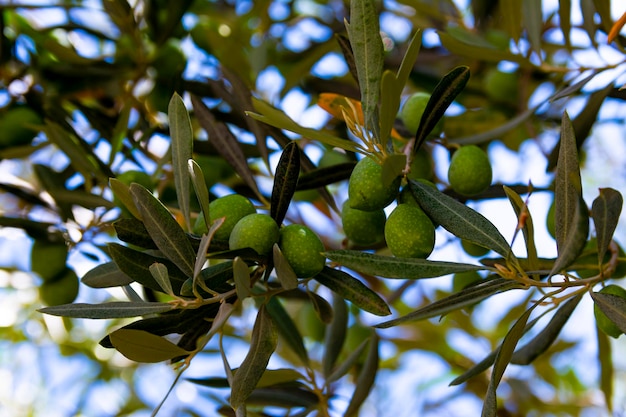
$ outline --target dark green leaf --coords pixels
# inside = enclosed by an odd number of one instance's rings
[[[136,219],[141,219],[141,215],[135,206],[134,201],[130,193],[129,186],[123,183],[115,178],[109,178],[109,185],[114,195],[126,208]]]
[[[248,165],[246,157],[237,139],[225,124],[218,121],[201,99],[191,94],[191,99],[196,116],[200,124],[207,132],[209,136],[209,140],[220,154],[233,168],[250,188],[262,199],[262,196],[258,189],[253,175]]]
[[[131,184],[130,191],[135,201],[136,206],[141,214],[146,229],[157,246],[165,256],[178,266],[179,269],[188,276],[192,276],[196,254],[191,245],[186,234],[167,209],[159,200],[154,197],[150,191],[138,184]]]
[[[174,295],[171,282],[169,277],[167,268],[163,263],[156,262],[149,266],[149,270],[151,274],[155,280],[160,286],[166,294],[170,295]]]
[[[296,275],[292,268],[282,253],[277,243],[273,244],[273,260],[277,278],[281,285],[285,290],[291,290],[297,288],[298,284],[298,280]]]
[[[532,50],[539,54],[542,50],[542,37],[544,29],[543,25],[542,0],[524,0],[522,3],[522,17],[524,26],[526,30],[526,36],[530,43]]]
[[[249,297],[251,294],[251,279],[248,265],[243,259],[239,257],[235,257],[233,261],[233,276],[238,297],[238,298],[243,299]]]
[[[340,48],[344,58],[348,66],[350,73],[352,77],[358,84],[359,80],[358,73],[355,61],[353,52],[348,37],[342,34],[336,34],[335,38]]]
[[[191,159],[188,162],[188,167],[194,189],[201,209],[201,213],[204,218],[205,225],[210,225],[211,223],[209,215],[209,207],[210,201],[208,189],[205,180],[202,169],[198,163]]]
[[[252,405],[288,408],[301,407],[308,409],[315,406],[319,403],[319,397],[307,387],[273,386],[272,387],[258,388],[251,393],[246,402]]]
[[[183,283],[188,278],[177,266],[167,259],[151,255],[147,253],[138,251],[115,243],[109,243],[107,247],[110,256],[121,271],[133,280],[147,287],[156,291],[162,292],[162,288],[153,278],[149,270],[150,265],[156,262],[162,263],[166,265],[171,279],[174,291],[178,293]]]
[[[410,188],[419,204],[434,222],[441,225],[451,233],[458,237],[492,250],[507,258],[511,256],[511,250],[509,244],[496,227],[487,219],[479,213],[451,197],[444,194],[430,186],[417,181],[410,181]]]
[[[519,340],[523,334],[529,317],[532,312],[540,303],[537,303],[523,313],[506,335],[502,343],[497,352],[495,359],[491,377],[484,402],[481,417],[496,417],[497,413],[497,402],[496,391],[506,368],[510,362],[512,355]]]
[[[39,238],[47,238],[49,235],[49,231],[56,225],[52,223],[34,221],[29,219],[14,217],[8,217],[0,216],[0,226],[5,227],[19,228],[24,230],[29,236],[36,239]]]
[[[282,224],[287,211],[296,188],[300,171],[300,150],[296,142],[290,141],[284,148],[276,168],[271,198],[270,216],[275,220],[278,225]]]
[[[382,40],[380,35],[379,18],[374,2],[370,0],[357,0],[350,2],[350,23],[346,25],[352,51],[357,71],[359,85],[361,92],[361,100],[365,123],[365,128],[377,132],[378,128],[378,104],[380,93],[380,81],[382,76],[384,57],[384,50]]]
[[[270,358],[276,348],[277,342],[277,332],[276,327],[271,317],[266,310],[265,306],[261,306],[258,312],[252,332],[252,336],[248,353],[235,374],[231,386],[231,391],[230,404],[234,410],[244,407],[247,399],[256,387],[266,369]]]
[[[168,110],[168,116],[170,129],[172,162],[173,168],[175,187],[179,207],[182,211],[185,222],[189,230],[191,229],[190,208],[190,180],[188,162],[192,157],[193,149],[193,133],[191,123],[188,112],[182,99],[177,93],[174,93],[169,103]]]
[[[577,306],[582,297],[582,293],[573,297],[564,304],[558,309],[544,329],[540,332],[531,340],[513,353],[510,362],[514,364],[527,365],[531,363],[538,356],[547,350],[555,340]]]
[[[124,219],[120,219],[114,222],[113,226],[119,239],[124,242],[147,249],[158,249],[145,227],[144,223],[136,218],[126,218]]]
[[[626,299],[616,295],[606,293],[590,292],[591,296],[596,306],[623,332],[626,333]]]
[[[569,50],[571,50],[571,41],[570,37],[571,27],[571,14],[572,10],[571,5],[571,0],[559,0],[559,8],[558,6],[559,20],[560,27],[564,38],[566,47]]]
[[[456,293],[437,301],[399,318],[377,324],[375,327],[380,328],[387,328],[409,322],[426,319],[442,315],[476,303],[492,295],[521,287],[519,283],[503,278],[485,280],[477,285],[470,286]]]
[[[367,357],[357,379],[355,389],[347,409],[344,414],[344,416],[353,416],[357,415],[359,409],[369,394],[370,391],[374,384],[379,365],[379,338],[374,331],[372,332],[372,336],[369,342]]]
[[[516,63],[525,68],[532,67],[532,63],[524,56],[514,54],[507,49],[505,50],[496,49],[496,48],[480,46],[469,43],[464,39],[460,39],[453,37],[450,33],[438,32],[438,34],[442,44],[447,50],[456,55],[492,62],[508,61]]]
[[[314,277],[314,279],[363,310],[379,316],[384,316],[392,313],[385,301],[377,294],[366,286],[360,281],[345,272],[327,267],[325,267],[322,271]]]
[[[332,322],[334,314],[333,309],[327,300],[312,291],[306,291],[307,295],[317,315],[321,322],[325,324],[329,324]]]
[[[445,75],[439,82],[433,91],[420,120],[413,146],[413,154],[419,149],[424,141],[442,117],[447,109],[455,99],[464,89],[470,77],[470,71],[468,66],[460,66],[455,68]]]
[[[120,270],[118,266],[113,262],[108,262],[99,265],[90,270],[81,278],[81,282],[86,285],[93,288],[107,288],[128,285],[134,281]]]
[[[511,0],[501,3],[502,8],[501,12],[504,23],[503,26],[508,32],[515,43],[519,42],[522,32],[523,27],[522,24],[522,16],[523,0]]]
[[[599,195],[592,203],[591,214],[594,224],[596,232],[598,252],[598,263],[602,264],[607,250],[617,226],[622,208],[623,202],[623,198],[620,192],[611,188],[601,188]]]
[[[295,352],[305,365],[309,363],[308,353],[304,344],[302,336],[291,317],[289,315],[280,302],[278,298],[272,296],[265,306],[267,312],[272,318],[277,330],[280,335],[294,352]]]
[[[200,273],[200,279],[205,287],[209,288],[213,291],[220,292],[226,282],[233,278],[233,261],[226,261],[204,268]],[[188,278],[183,284],[179,293],[184,296],[193,296],[192,288],[193,282],[193,278]],[[208,294],[200,290],[202,296],[207,296]]]
[[[454,386],[459,385],[465,382],[475,376],[483,372],[493,365],[497,354],[497,350],[494,350],[482,360],[474,365],[474,366],[450,382],[449,386]]]
[[[505,193],[509,199],[518,219],[518,229],[520,226],[524,237],[527,254],[527,270],[533,271],[537,270],[539,265],[536,247],[534,237],[534,229],[532,217],[527,205],[517,193],[512,189],[506,186],[503,186]]]
[[[344,267],[360,272],[387,278],[412,279],[421,279],[437,277],[454,273],[478,270],[486,268],[478,265],[440,261],[432,261],[424,259],[412,258],[402,258],[380,255],[354,250],[336,250],[323,253],[327,258],[338,263]]]
[[[326,332],[325,337],[323,362],[322,360],[324,376],[329,377],[334,370],[336,362],[343,347],[347,332],[348,320],[348,309],[345,300],[341,297],[335,294],[333,297],[333,318]]]
[[[42,308],[37,311],[47,314],[58,316],[75,318],[98,319],[126,318],[167,312],[174,308],[171,304],[155,302],[109,302],[100,304],[87,304],[83,303],[67,304]]]
[[[113,332],[109,335],[112,345],[123,355],[129,359],[137,362],[146,363],[155,363],[186,355],[190,353],[164,338],[142,330],[126,329],[120,329]]]
[[[314,189],[335,183],[341,181],[348,180],[357,162],[347,162],[313,170],[304,174],[298,179],[297,190],[303,190]]]

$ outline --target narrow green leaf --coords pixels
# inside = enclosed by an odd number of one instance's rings
[[[201,288],[207,288],[214,292],[219,292],[226,282],[233,278],[233,265],[232,261],[226,261],[210,266],[201,270],[200,274],[198,277],[198,286]],[[193,296],[193,278],[188,278],[183,284],[179,293],[183,296]],[[206,296],[209,294],[200,292],[202,296]]]
[[[174,263],[164,258],[155,256],[142,252],[112,242],[107,245],[107,250],[111,258],[122,272],[135,281],[147,287],[156,291],[162,292],[162,288],[153,278],[149,270],[150,265],[156,262],[164,263],[167,266],[174,291],[178,292],[187,277]]]
[[[571,6],[571,0],[559,0],[559,5],[558,10],[560,27],[565,41],[565,45],[568,50],[571,50],[571,41],[570,37],[571,29],[571,14],[572,10]]]
[[[443,315],[448,313],[476,303],[492,295],[514,289],[522,287],[516,282],[502,278],[485,280],[477,285],[469,286],[461,291],[439,300],[399,318],[380,323],[374,326],[378,328],[388,328],[409,322],[421,320]]]
[[[114,262],[106,262],[108,263],[100,264],[89,271],[81,278],[81,282],[86,285],[93,288],[108,288],[127,285],[133,282],[133,280],[123,273]]]
[[[389,278],[410,279],[419,279],[432,278],[455,273],[485,269],[485,267],[477,265],[440,261],[433,261],[425,259],[392,257],[354,250],[336,250],[323,253],[329,259],[338,263],[344,267],[363,273]]]
[[[539,264],[536,246],[534,236],[534,229],[532,217],[527,205],[522,199],[521,196],[508,186],[502,186],[515,212],[518,219],[518,228],[520,225],[524,237],[527,254],[527,270],[533,271],[538,269]]]
[[[574,310],[582,298],[582,293],[569,300],[558,309],[544,329],[540,332],[531,340],[513,353],[510,361],[512,364],[527,365],[533,361],[550,347],[556,339],[564,325],[566,324]]]
[[[113,332],[109,335],[111,342],[115,348],[127,358],[136,362],[147,363],[156,363],[182,356],[186,356],[190,353],[164,338],[142,330],[126,329],[120,329]]]
[[[236,256],[233,261],[233,275],[238,297],[240,299],[248,298],[251,294],[251,280],[249,271],[249,267],[245,261],[240,257]]]
[[[158,262],[154,262],[149,268],[151,274],[155,280],[161,287],[166,294],[174,296],[171,282],[169,276],[167,268],[164,264]]]
[[[254,108],[257,113],[245,112],[248,116],[272,126],[290,131],[300,135],[305,138],[312,139],[320,142],[332,147],[337,147],[352,152],[358,152],[360,148],[355,142],[348,140],[339,138],[326,131],[317,129],[303,127],[290,118],[287,114],[265,102],[252,97],[252,101]]]
[[[359,80],[358,73],[355,61],[353,52],[348,37],[342,34],[336,34],[335,38],[340,48],[345,61],[348,66],[352,78],[356,81],[358,86]]]
[[[345,300],[334,293],[333,298],[333,318],[329,326],[326,331],[324,346],[324,355],[322,361],[322,365],[324,376],[329,377],[334,371],[336,362],[340,354],[343,347],[347,332],[348,324],[348,309]]]
[[[459,66],[447,73],[439,82],[434,89],[423,113],[417,130],[413,145],[413,154],[417,151],[430,133],[442,117],[447,109],[452,103],[465,87],[470,77],[470,71],[468,66]]]
[[[333,309],[328,301],[322,297],[315,293],[307,290],[307,295],[317,315],[321,322],[325,324],[329,324],[332,322],[334,314]]]
[[[298,280],[296,275],[292,268],[282,253],[278,244],[273,244],[273,257],[274,267],[276,271],[277,278],[281,285],[285,290],[289,290],[297,288],[298,284]]]
[[[197,162],[192,159],[188,160],[188,167],[192,182],[206,225],[211,225],[209,209],[210,199],[208,190],[201,167]]]
[[[612,412],[613,398],[613,389],[614,371],[612,351],[611,343],[607,334],[598,327],[596,325],[596,332],[598,347],[597,354],[600,367],[600,388],[604,396],[606,405],[609,411]]]
[[[130,102],[126,102],[118,113],[118,117],[110,139],[111,148],[109,154],[109,165],[113,165],[115,158],[122,149],[123,141],[127,136],[130,117],[133,106]]]
[[[158,249],[145,227],[144,223],[136,218],[124,218],[114,221],[113,226],[118,238],[119,239],[124,242],[147,249]]]
[[[492,250],[507,258],[511,256],[511,248],[506,240],[495,226],[487,219],[479,213],[456,200],[421,182],[410,180],[409,185],[418,203],[434,222],[439,224],[456,236]]]
[[[53,194],[55,201],[59,204],[79,205],[83,207],[92,209],[100,207],[111,208],[116,206],[110,201],[103,198],[103,197],[79,190],[56,189]]]
[[[297,190],[305,190],[314,189],[336,183],[341,181],[348,180],[357,162],[347,162],[313,170],[301,175],[298,181]]]
[[[327,267],[323,267],[325,268],[313,278],[317,281],[363,310],[379,316],[384,316],[392,313],[385,301],[376,293],[363,284],[363,283],[345,272]]]
[[[519,42],[522,32],[523,27],[522,24],[522,16],[523,0],[509,0],[500,5],[503,22],[503,26],[508,32],[515,43]]]
[[[258,312],[252,332],[249,351],[232,379],[230,403],[234,411],[245,407],[245,402],[249,396],[256,387],[266,369],[270,358],[276,348],[277,342],[277,332],[275,324],[263,305]]]
[[[532,312],[540,303],[537,303],[523,313],[506,335],[500,347],[497,352],[492,372],[482,410],[481,417],[496,417],[497,413],[497,400],[496,391],[506,368],[510,362],[512,355],[519,340],[523,334],[529,317]]]
[[[597,43],[596,36],[597,26],[595,18],[595,12],[596,12],[593,0],[580,0],[580,8],[582,15],[582,27],[585,31],[594,48],[597,48],[598,44]]]
[[[300,150],[296,142],[290,141],[284,148],[276,168],[271,198],[270,216],[275,220],[278,225],[282,224],[287,211],[296,188],[300,171]]]
[[[379,119],[380,127],[379,132],[381,144],[387,144],[388,149],[393,149],[393,142],[388,140],[400,107],[402,88],[399,84],[394,73],[389,70],[385,70],[382,75],[380,86],[381,89]]]
[[[449,33],[441,32],[437,32],[443,46],[452,54],[492,62],[508,61],[516,63],[525,68],[530,68],[534,66],[525,56],[513,54],[508,49],[504,50],[493,48],[474,45],[462,39],[458,39],[454,37]]]
[[[516,128],[531,117],[540,106],[538,105],[530,108],[511,118],[505,123],[490,130],[458,138],[451,138],[450,143],[460,144],[461,145],[485,143],[493,139],[500,138],[507,133]]]
[[[277,297],[271,297],[266,305],[267,312],[273,320],[280,336],[293,351],[301,360],[303,364],[307,365],[309,362],[308,352],[307,351],[301,334],[293,320],[289,314],[285,309]]]
[[[283,368],[281,369],[266,369],[261,378],[257,384],[257,388],[261,388],[268,387],[275,385],[284,385],[295,382],[294,386],[298,386],[301,384],[296,381],[305,380],[304,376],[299,372],[293,369],[289,368]]]
[[[542,40],[544,25],[543,19],[542,4],[542,0],[524,0],[522,3],[522,13],[523,25],[526,32],[526,36],[530,43],[532,50],[539,54],[542,50]]]
[[[406,84],[410,76],[418,56],[422,43],[422,34],[421,29],[418,28],[412,37],[410,41],[397,73],[397,85],[402,89]]]
[[[369,337],[361,342],[356,349],[349,353],[348,357],[338,366],[334,369],[330,375],[326,379],[326,384],[330,384],[338,380],[349,372],[359,361],[365,348],[369,345]]]
[[[626,333],[626,299],[616,295],[606,293],[590,292],[591,296],[595,304],[622,332]]]
[[[372,336],[369,342],[367,357],[357,379],[355,389],[344,416],[354,416],[358,415],[358,411],[361,406],[369,394],[374,384],[379,365],[379,338],[375,332],[372,332]]]
[[[191,99],[196,117],[201,126],[207,131],[209,138],[214,147],[220,154],[233,168],[243,180],[257,195],[262,201],[264,199],[257,186],[253,175],[248,165],[246,157],[237,139],[227,126],[223,123],[218,121],[201,99],[192,94]]]
[[[597,12],[600,17],[601,26],[605,33],[610,33],[613,25],[613,21],[611,13],[611,2],[608,0],[593,0],[593,3]]]
[[[298,407],[308,409],[316,406],[320,401],[318,396],[308,388],[304,386],[287,386],[282,385],[263,388],[258,388],[253,391],[247,399],[246,403],[258,406],[275,407],[279,407],[288,409]]]
[[[191,230],[190,207],[190,181],[188,165],[188,160],[192,158],[193,148],[193,132],[188,112],[181,96],[174,92],[168,106],[168,116],[170,129],[172,161],[176,194],[179,207],[183,214],[188,230]]]
[[[188,276],[193,276],[193,272],[195,259],[195,253],[184,231],[172,216],[165,206],[159,200],[154,197],[150,191],[138,184],[131,184],[130,189],[131,194],[140,213],[147,231],[163,254],[175,264]]]
[[[375,132],[375,136],[378,137],[378,104],[380,93],[380,81],[382,76],[384,57],[384,50],[380,33],[379,18],[374,2],[370,0],[356,0],[350,2],[350,23],[346,25],[352,51],[357,71],[359,84],[361,92],[361,100],[366,128]]]
[[[477,375],[483,372],[493,365],[498,351],[497,349],[493,351],[482,360],[474,365],[474,366],[450,382],[449,386],[454,386],[459,385],[463,383]]]
[[[171,304],[155,302],[109,302],[98,304],[89,304],[81,303],[67,304],[42,308],[38,310],[39,312],[56,316],[75,318],[100,319],[127,318],[161,313],[169,311],[174,308]]]
[[[618,223],[622,208],[623,202],[623,198],[620,192],[611,188],[600,188],[599,195],[592,203],[591,214],[594,224],[597,238],[598,256],[598,261],[600,265],[603,263],[605,255]]]

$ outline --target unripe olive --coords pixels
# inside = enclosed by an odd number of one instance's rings
[[[392,212],[389,216],[385,225],[384,232],[387,245],[394,256],[410,258],[424,258],[428,257],[434,248],[435,240],[435,227],[427,215],[418,206],[409,204],[399,204]]]
[[[39,114],[29,107],[25,106],[17,106],[8,110],[0,119],[0,149],[13,146],[20,146],[29,144],[37,133],[30,125],[38,125],[42,123],[42,119]]]
[[[471,271],[460,272],[453,275],[452,290],[454,292],[458,292],[481,280],[482,277],[477,271],[473,270]]]
[[[413,136],[415,136],[425,109],[430,98],[430,94],[423,92],[417,92],[410,96],[403,105],[400,114],[400,118],[409,133]],[[431,133],[434,136],[439,136],[442,131],[442,125],[443,119],[440,119]]]
[[[453,190],[462,195],[467,196],[473,196],[481,193],[487,190],[491,183],[492,179],[492,168],[487,154],[481,149],[473,144],[468,146],[464,146],[455,151],[452,157],[448,171],[448,180]]]
[[[230,235],[229,242],[229,247],[231,250],[247,248],[251,248],[256,251],[259,255],[267,255],[271,253],[273,245],[279,241],[279,228],[275,221],[269,216],[265,214],[254,213],[245,216],[236,223]]]
[[[211,223],[221,218],[225,218],[224,223],[215,231],[214,239],[227,242],[234,227],[239,220],[245,216],[257,212],[251,201],[247,198],[238,194],[231,194],[216,199],[210,202],[209,207],[209,218]],[[204,216],[200,213],[193,228],[193,232],[197,234],[203,234],[208,233],[208,228],[205,221]]]
[[[321,254],[324,250],[324,246],[321,240],[311,229],[306,226],[297,224],[291,224],[280,229],[279,246],[285,258],[295,273],[298,278],[309,278],[319,273],[323,268],[325,264],[325,257]]]
[[[549,234],[554,238],[556,237],[556,226],[555,215],[556,207],[555,200],[552,200],[552,201],[549,207],[546,218],[546,227]]]
[[[365,211],[371,211],[383,209],[393,201],[398,194],[401,178],[397,177],[391,184],[385,187],[382,178],[382,166],[371,158],[367,157],[360,160],[356,165],[349,179],[348,191],[350,204],[352,208]]]
[[[341,214],[343,229],[346,236],[352,243],[361,246],[371,246],[384,241],[384,228],[386,217],[384,210],[368,211],[364,211],[352,208],[348,199],[343,205]]]
[[[63,243],[54,243],[43,240],[35,240],[31,249],[31,270],[39,275],[44,281],[48,281],[52,280],[66,270],[66,260],[68,253],[68,247]]]
[[[598,327],[606,334],[614,338],[617,338],[623,333],[615,323],[610,319],[594,304],[594,314],[596,321]],[[598,293],[615,295],[620,297],[626,300],[626,290],[620,286],[612,284],[606,286],[599,291]]]
[[[464,251],[469,255],[475,257],[481,257],[485,255],[491,251],[489,249],[469,241],[464,239],[461,240],[461,245]]]
[[[38,290],[41,301],[48,306],[52,306],[72,303],[78,294],[79,286],[79,281],[77,275],[74,270],[70,268],[66,268],[63,272],[53,280],[45,281],[39,286]]]
[[[513,72],[504,72],[495,68],[488,71],[484,79],[484,85],[485,91],[488,97],[496,101],[513,103],[518,99],[519,91],[518,80],[519,78],[517,73]]]

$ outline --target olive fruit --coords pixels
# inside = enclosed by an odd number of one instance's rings
[[[402,107],[400,114],[400,118],[408,132],[413,136],[415,136],[425,109],[430,98],[430,94],[423,92],[418,92],[411,95],[405,102]],[[442,131],[442,123],[443,119],[440,119],[431,133],[434,136],[439,136]]]
[[[459,272],[453,275],[452,288],[452,292],[458,292],[481,280],[482,276],[475,270],[470,270],[472,271]]]
[[[549,234],[554,238],[556,237],[556,222],[555,215],[556,207],[555,200],[553,199],[549,207],[546,218],[546,227]]]
[[[285,258],[297,276],[301,278],[308,278],[314,276],[322,270],[325,264],[325,257],[321,254],[324,250],[324,246],[321,240],[311,229],[306,226],[297,224],[291,224],[280,229],[279,246]]]
[[[31,249],[31,270],[39,275],[45,281],[51,281],[66,269],[66,260],[68,253],[68,247],[63,243],[54,243],[43,240],[35,240]]]
[[[455,151],[451,159],[448,171],[448,180],[453,190],[458,193],[465,196],[471,196],[479,194],[483,192],[490,186],[492,179],[492,168],[487,154],[480,148],[474,145],[464,146]]]
[[[344,232],[347,238],[353,243],[360,246],[370,246],[382,242],[384,238],[384,229],[386,218],[384,210],[368,211],[364,211],[352,208],[348,199],[342,206],[341,218]]]
[[[265,214],[254,213],[245,216],[238,221],[233,228],[229,238],[229,247],[231,250],[247,248],[251,248],[260,255],[267,255],[271,253],[273,245],[279,241],[279,228],[275,221],[269,216]]]
[[[519,93],[518,82],[518,74],[514,72],[505,72],[494,68],[488,71],[483,81],[485,91],[488,97],[495,101],[512,103],[516,101]]]
[[[247,198],[238,194],[231,194],[216,199],[210,202],[209,207],[209,217],[211,224],[218,219],[225,217],[224,223],[215,231],[214,239],[221,241],[228,241],[232,231],[237,222],[245,216],[257,212],[251,201]],[[204,216],[200,213],[192,231],[198,235],[208,233],[208,228],[205,222]]]
[[[596,304],[594,304],[594,314],[596,321],[598,327],[606,334],[614,338],[617,338],[623,333],[615,323],[610,319],[600,310]],[[599,291],[598,293],[615,295],[620,297],[626,300],[626,290],[620,286],[612,284],[606,286]]]
[[[418,206],[410,204],[399,204],[392,212],[389,216],[385,225],[384,233],[387,245],[394,256],[410,258],[424,258],[428,257],[434,248],[435,240],[435,228],[429,217]]]
[[[365,211],[371,211],[383,209],[393,201],[398,194],[401,178],[399,177],[395,178],[390,185],[384,187],[382,177],[382,166],[371,158],[367,157],[360,160],[356,165],[350,177],[348,187],[348,192],[350,204],[352,208]]]
[[[65,268],[59,275],[52,280],[45,281],[38,287],[39,296],[42,302],[48,306],[52,306],[72,303],[78,294],[79,286],[79,281],[77,275],[73,269],[69,268]]]
[[[25,106],[17,106],[8,110],[0,119],[0,149],[15,146],[28,145],[37,133],[30,125],[38,125],[42,123],[42,119],[39,114],[29,107]]]

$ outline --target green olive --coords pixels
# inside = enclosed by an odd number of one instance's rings
[[[491,183],[492,179],[492,168],[487,154],[480,148],[474,145],[463,146],[453,153],[448,171],[448,180],[453,190],[462,195],[467,196],[473,196],[481,193],[487,190]]]
[[[397,177],[387,186],[383,186],[382,173],[382,166],[372,158],[367,157],[360,160],[356,165],[349,179],[348,192],[350,204],[352,208],[365,211],[373,211],[383,209],[391,203],[398,195],[401,178]]]
[[[357,245],[362,246],[369,246],[377,244],[384,240],[384,228],[386,217],[384,210],[368,211],[364,211],[352,208],[348,199],[343,205],[341,215],[343,229],[348,240]]]
[[[79,281],[77,275],[74,270],[70,268],[66,268],[59,276],[52,280],[43,282],[38,289],[40,298],[43,303],[49,306],[52,306],[72,303],[78,294],[79,286]]]
[[[311,229],[306,226],[297,224],[291,224],[280,229],[279,245],[285,258],[294,271],[296,275],[301,278],[309,278],[319,273],[323,268],[325,264],[325,257],[321,254],[324,250],[324,246],[321,240]]]
[[[410,258],[424,258],[428,257],[434,248],[435,240],[435,228],[429,217],[417,205],[407,204],[399,204],[392,212],[389,216],[385,225],[384,232],[387,245],[394,256]]]
[[[216,199],[210,202],[209,207],[209,214],[210,222],[212,223],[221,218],[225,218],[224,223],[215,231],[214,239],[221,241],[228,241],[231,233],[234,227],[239,220],[245,216],[257,212],[251,201],[247,198],[238,194],[231,194]],[[200,235],[209,232],[205,222],[204,216],[200,213],[193,228],[193,232]]]
[[[245,216],[236,223],[230,235],[229,242],[229,248],[232,250],[247,248],[251,248],[260,255],[270,255],[273,245],[279,241],[279,228],[275,221],[269,216],[265,214],[254,213]]]

